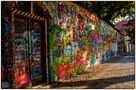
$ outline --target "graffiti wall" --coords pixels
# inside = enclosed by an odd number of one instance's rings
[[[11,49],[12,45],[12,41],[11,36],[12,38],[10,30],[10,25],[11,25],[9,21],[9,17],[5,16],[3,16],[1,22],[2,27],[1,30],[2,35],[1,40],[1,52],[2,50],[1,54],[1,58],[2,56],[1,61],[1,80],[3,83],[1,84],[2,88],[7,88],[11,87],[12,79],[10,78],[13,78],[13,68],[12,70],[13,64],[12,66],[13,62],[12,57],[13,54],[9,52],[12,52],[12,47]]]
[[[55,25],[51,28],[50,33],[49,43],[50,47],[50,70],[51,78],[54,80],[61,80],[66,79],[74,75],[81,73],[83,73],[87,67],[101,63],[107,60],[109,60],[109,58],[113,56],[112,49],[113,40],[115,37],[115,31],[108,25],[104,22],[98,19],[98,17],[94,14],[70,2],[58,2],[58,6],[56,11],[58,12],[58,21],[57,25]]]
[[[27,32],[28,28],[27,30],[27,23],[25,19],[15,18],[15,25],[14,40],[14,45],[15,49],[13,50],[15,50],[14,63],[14,71],[15,87],[18,88],[19,88],[25,85],[29,84],[28,73],[28,50],[27,43],[28,39],[27,34],[28,30]]]
[[[2,81],[2,88],[24,88],[43,83],[43,82],[46,77],[46,74],[44,79],[43,76],[44,78],[43,74],[47,71],[42,71],[46,69],[42,66],[47,64],[43,64],[44,54],[46,58],[46,54],[44,50],[41,49],[43,49],[45,44],[44,45],[46,39],[42,36],[45,36],[45,33],[43,33],[45,29],[45,18],[44,18],[41,16],[39,16],[39,11],[42,16],[43,14],[40,10],[45,10],[42,8],[38,8],[37,10],[36,3],[32,4],[32,2],[2,2],[2,21],[1,19],[2,25],[2,61],[1,59],[2,65],[1,63],[2,67],[1,69],[2,73],[1,79],[2,77],[1,83]],[[26,12],[29,11],[31,10],[29,9],[33,9],[34,12],[32,13]],[[13,5],[16,3],[16,6]],[[27,10],[24,9],[28,8],[27,9]],[[49,16],[48,19],[50,18]],[[29,19],[28,17],[29,15]]]
[[[76,5],[71,2],[44,2],[45,6],[50,14],[53,20],[54,24],[52,27],[47,20],[47,26],[51,26],[48,32],[49,50],[49,63],[45,63],[49,65],[49,78],[51,78],[51,81],[57,81],[67,79],[77,74],[83,73],[88,67],[96,65],[104,62],[108,60],[113,56],[113,51],[116,49],[115,45],[116,31],[103,21],[99,19],[96,15],[88,11],[83,8]],[[33,20],[33,19],[28,22],[28,19],[19,17],[12,18],[11,21],[14,21],[15,26],[10,24],[12,24],[7,17],[2,18],[2,81],[7,81],[12,84],[14,83],[15,88],[21,88],[25,86],[29,86],[30,82],[35,83],[41,81],[43,78],[43,74],[42,59],[42,55],[46,55],[41,52],[42,46],[45,41],[41,41],[42,35],[42,22]],[[14,33],[15,34],[11,33],[10,29],[14,29]],[[34,17],[38,17],[31,14],[27,14]],[[40,12],[38,15],[42,13]],[[33,4],[28,3],[31,5]],[[17,12],[20,13],[20,11]],[[26,4],[21,4],[24,5]],[[35,9],[34,10],[36,13]]]

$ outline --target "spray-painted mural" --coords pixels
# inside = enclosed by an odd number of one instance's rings
[[[2,50],[1,55],[2,59],[1,57],[1,79],[3,83],[1,84],[2,88],[8,88],[12,87],[12,83],[14,81],[10,78],[13,78],[14,74],[13,73],[13,58],[12,60],[13,56],[13,52],[12,54],[13,48],[10,48],[13,46],[12,41],[13,43],[12,36],[10,29],[11,27],[10,18],[7,16],[3,16],[1,22],[2,23],[1,26],[2,24],[1,31],[2,34],[1,39],[1,45],[2,43],[1,50]]]
[[[49,77],[51,80],[51,82],[55,80],[56,81],[67,79],[77,74],[82,73],[89,67],[99,64],[106,61],[113,56],[113,51],[115,48],[114,41],[116,37],[116,32],[108,25],[104,22],[98,19],[98,17],[94,14],[70,2],[44,2],[45,6],[48,10],[53,20],[52,20],[55,24],[50,29],[51,23],[47,22],[47,30],[49,30],[48,34],[49,38],[49,63],[46,62],[46,64],[49,64]],[[14,9],[12,10],[29,16],[38,18],[36,21],[30,18],[30,20],[22,17],[15,17],[11,19],[12,23],[11,24],[6,17],[2,21],[2,78],[3,81],[7,81],[7,78],[11,84],[15,84],[15,88],[22,88],[30,85],[34,83],[39,82],[45,77],[47,77],[43,75],[45,69],[44,69],[41,63],[47,60],[42,57],[45,55],[44,50],[42,51],[43,46],[47,44],[43,44],[45,40],[41,41],[43,36],[44,36],[42,24],[45,22],[37,21],[39,16],[32,14],[28,14]],[[14,30],[14,34],[9,30]],[[40,21],[42,18],[40,15]],[[48,68],[48,65],[44,67]],[[33,4],[28,3],[32,6]],[[20,5],[25,5],[24,3]],[[38,15],[42,14],[40,12]],[[13,53],[11,52],[16,51]],[[48,69],[47,72],[48,75]],[[35,9],[34,10],[36,13]],[[6,76],[5,74],[6,71]]]
[[[81,73],[89,66],[98,64],[107,60],[113,55],[111,47],[112,47],[113,39],[114,37],[115,39],[115,31],[108,25],[104,22],[100,20],[99,20],[97,16],[74,4],[69,2],[59,2],[58,5],[58,25],[55,25],[51,28],[50,33],[49,46],[50,44],[50,62],[51,78],[55,80],[61,80],[66,79],[76,74]]]
[[[16,88],[19,88],[23,86],[28,84],[29,83],[28,76],[28,67],[27,65],[28,61],[27,56],[28,58],[27,41],[28,41],[27,34],[28,30],[27,32],[27,23],[26,21],[22,19],[16,18],[15,21],[15,32],[14,34],[15,40],[14,44],[15,48],[15,57],[14,64],[15,62],[14,66],[15,72],[14,70],[15,74],[14,72],[15,80],[15,84]]]

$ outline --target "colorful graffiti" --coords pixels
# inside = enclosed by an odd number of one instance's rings
[[[53,20],[52,20],[54,24],[49,31],[49,56],[49,67],[49,76],[52,80],[50,81],[57,81],[67,79],[77,74],[83,73],[88,67],[96,65],[104,62],[109,59],[113,56],[113,52],[115,49],[115,45],[116,33],[113,28],[112,28],[107,24],[103,21],[98,18],[95,14],[88,11],[71,2],[42,2],[48,10],[47,10],[51,16]],[[43,67],[44,63],[41,63],[45,61],[42,55],[44,55],[41,49],[45,47],[41,47],[47,44],[42,44],[42,37],[44,38],[44,32],[42,36],[42,29],[43,30],[41,22],[36,21],[31,18],[29,23],[27,18],[21,17],[16,18],[16,14],[15,17],[10,21],[14,24],[11,25],[6,16],[2,22],[2,53],[2,81],[7,81],[15,85],[15,88],[22,88],[28,85],[36,83],[42,81],[44,72],[44,69],[46,73],[46,71]],[[47,18],[47,26],[51,26],[51,23],[49,23]],[[38,11],[33,10],[38,13],[38,15],[42,13]],[[12,27],[11,30],[15,31],[14,33],[10,30],[10,26]],[[11,32],[13,33],[13,41],[12,38]],[[14,51],[14,53],[10,53]],[[45,77],[46,79],[46,74]]]
[[[40,80],[42,79],[42,75],[41,60],[41,28],[40,23],[39,23],[35,21],[31,21],[31,31],[28,31],[27,22],[27,20],[20,18],[15,18],[15,31],[14,36],[15,38],[14,42],[15,50],[14,71],[15,87],[16,88],[21,88],[29,85],[30,82],[34,83],[38,80]],[[31,78],[29,74],[29,73],[31,72]]]
[[[37,78],[39,80],[40,79],[41,81],[42,77],[42,73],[41,60],[41,28],[40,23],[34,21],[30,24],[32,24],[32,28],[30,34],[30,48],[29,48],[31,60],[31,71],[32,75],[31,73],[31,78],[32,82],[36,82]]]
[[[91,13],[80,7],[70,2],[59,2],[58,5],[58,22],[59,24],[52,27],[50,33],[50,58],[51,64],[50,62],[51,72],[51,77],[52,79],[61,80],[66,79],[76,74],[81,73],[85,70],[87,66],[96,65],[105,61],[109,59],[113,55],[111,47],[112,47],[112,40],[115,36],[115,32],[111,29],[111,27],[104,22],[98,19],[96,15]]]
[[[28,42],[27,33],[27,23],[26,21],[22,19],[16,18],[15,21],[15,31],[14,35],[15,39],[14,43],[15,49],[15,57],[14,64],[15,62],[14,68],[15,68],[14,72],[16,73],[14,73],[15,79],[15,87],[17,88],[21,88],[21,87],[26,85],[29,84],[29,80],[28,76],[29,78],[28,72],[28,68],[27,64],[28,60],[27,57],[28,59],[27,52],[28,54],[27,45],[27,40]]]
[[[15,66],[15,80],[16,88],[21,88],[22,86],[29,85],[31,79],[32,83],[34,83],[38,80],[40,80],[42,79],[42,75],[41,58],[41,28],[40,23],[39,23],[35,21],[31,21],[31,31],[28,31],[27,28],[27,21],[25,19],[15,18],[15,35],[14,33],[15,39],[15,63],[17,63],[13,66]],[[29,72],[31,72],[31,76],[30,78]],[[29,68],[30,66],[30,70]]]
[[[4,16],[1,21],[2,21],[1,24],[2,25],[1,30],[2,28],[1,34],[2,32],[1,36],[2,34],[1,39],[1,45],[2,43],[1,49],[2,53],[1,51],[1,78],[2,82],[7,82],[8,84],[9,85],[5,85],[3,86],[2,84],[2,88],[8,88],[12,86],[11,84],[12,82],[11,78],[13,78],[13,72],[12,74],[13,70],[12,67],[13,67],[12,63],[13,64],[12,56],[13,54],[9,52],[12,52],[12,47],[11,49],[12,45],[12,40],[11,36],[12,38],[10,30],[10,25],[11,25],[9,21],[9,17]]]

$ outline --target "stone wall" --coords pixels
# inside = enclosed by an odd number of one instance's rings
[[[50,34],[49,40],[50,50],[50,75],[52,80],[56,80],[56,81],[70,78],[70,77],[80,73],[83,73],[87,67],[93,66],[101,63],[107,60],[109,60],[109,58],[113,56],[112,50],[115,48],[113,43],[117,42],[114,42],[116,37],[116,31],[103,21],[98,18],[95,14],[90,12],[79,6],[71,2],[44,2],[46,5],[50,14],[55,21],[56,24],[51,28],[49,32]]]

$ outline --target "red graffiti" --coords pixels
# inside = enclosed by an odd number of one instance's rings
[[[6,72],[4,67],[2,67],[2,79],[3,81],[6,80]]]
[[[72,34],[75,36],[69,39],[71,40],[69,41],[74,42],[78,40],[78,36],[76,32],[73,30]]]
[[[108,35],[105,36],[105,41],[108,41]]]
[[[62,40],[55,40],[55,43],[58,44],[64,44],[64,41]]]
[[[84,47],[78,48],[82,51],[85,51],[87,49]]]
[[[70,62],[66,62],[64,65],[64,68],[66,72],[70,69],[71,65],[70,67]]]
[[[94,14],[89,12],[88,11],[87,16],[91,18],[90,19],[98,24],[98,17]]]
[[[82,21],[80,24],[79,22],[79,28],[81,32],[83,29],[83,25],[84,25]]]
[[[87,64],[86,60],[83,59],[83,56],[80,55],[76,55],[76,60],[75,58],[76,64],[81,63],[84,65],[88,65]]]
[[[76,64],[77,64],[81,61],[79,60],[83,58],[79,55],[76,55],[76,59],[75,60]]]
[[[66,75],[67,74],[68,74],[69,69],[73,68],[74,66],[74,62],[70,63],[69,61],[64,64],[58,64],[57,69],[57,74],[59,78],[63,79]]]
[[[57,65],[57,75],[59,78],[60,79],[65,79],[63,78],[67,77],[67,74],[69,77],[70,73],[68,73],[69,70],[75,66],[73,65],[76,65],[80,63],[84,65],[87,65],[87,61],[85,60],[84,59],[82,55],[78,54],[77,53],[76,58],[73,62],[69,62],[69,61],[64,64],[61,64],[61,63]]]
[[[59,76],[59,78],[64,78],[65,72],[65,68],[64,70],[63,64],[58,64],[57,67],[57,76]]]
[[[96,56],[98,56],[98,52],[96,52]]]
[[[20,84],[15,87],[18,88],[19,88],[23,86],[28,84],[29,82],[27,76],[27,74],[25,73],[23,73],[19,75],[15,78],[16,83],[18,83]]]

